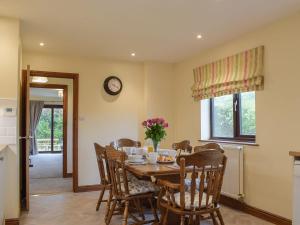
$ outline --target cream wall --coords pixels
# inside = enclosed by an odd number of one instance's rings
[[[300,97],[299,87],[300,79],[299,59],[300,47],[300,12],[298,14],[275,23],[218,47],[209,50],[175,65],[176,81],[176,88],[181,91],[175,93],[176,102],[175,107],[176,114],[175,119],[176,123],[175,134],[175,139],[181,139],[188,138],[193,140],[193,144],[201,144],[197,141],[200,137],[200,104],[192,100],[190,87],[193,85],[193,74],[192,69],[197,66],[237,53],[241,51],[261,45],[265,45],[265,89],[256,93],[257,139],[258,147],[253,147],[245,146],[245,201],[250,205],[288,218],[292,218],[292,160],[288,155],[288,151],[300,149],[299,141],[300,109],[299,101]]]
[[[0,98],[8,99],[16,101],[15,105],[17,105],[18,91],[18,86],[19,68],[20,58],[21,50],[20,52],[19,27],[19,21],[15,19],[11,19],[0,17]],[[19,153],[17,150],[16,145],[12,145],[7,152],[6,172],[7,170],[9,172],[9,176],[6,176],[6,180],[5,184],[0,184],[1,185],[5,185],[6,194],[5,195],[5,205],[4,214],[5,218],[15,218],[19,217]],[[17,124],[14,126],[17,127]]]
[[[18,78],[17,80],[19,69],[19,21],[19,20],[0,17],[0,50],[1,48],[0,55],[0,77],[1,81],[6,81],[4,82],[0,82],[0,98],[16,98],[17,96]]]
[[[118,138],[126,137],[137,140],[143,141],[144,137],[143,131],[141,123],[147,116],[162,116],[167,118],[171,122],[174,120],[171,94],[162,97],[163,86],[166,86],[166,90],[172,90],[169,81],[173,66],[153,63],[145,65],[141,63],[119,61],[99,60],[77,58],[52,55],[39,54],[30,52],[23,52],[23,69],[29,63],[32,70],[37,70],[79,73],[79,185],[91,185],[99,183],[99,178],[93,144],[95,142],[105,145]],[[123,90],[119,96],[108,96],[103,89],[103,80],[110,75],[117,75],[123,81]],[[166,140],[167,145],[172,142],[174,126],[168,129],[169,136]],[[151,99],[145,97],[146,92]],[[162,84],[156,82],[161,79]]]
[[[159,63],[149,62],[144,64],[145,85],[144,92],[145,114],[146,112],[145,118],[162,117],[166,119],[169,124],[169,128],[167,128],[167,138],[162,142],[160,146],[166,148],[170,147],[174,141],[174,116],[175,114],[173,109],[174,103],[173,92],[174,94],[174,84],[173,79],[174,75],[173,64]]]

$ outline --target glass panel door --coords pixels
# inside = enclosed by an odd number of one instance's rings
[[[36,136],[37,148],[39,153],[51,152],[51,140],[52,120],[52,109],[50,108],[43,108],[40,119],[39,123],[36,130]]]
[[[53,137],[54,135],[53,144],[53,151],[56,152],[61,152],[63,149],[63,108],[54,108],[53,127],[54,132]]]
[[[38,152],[41,153],[58,153],[62,152],[63,148],[63,107],[60,105],[45,105],[42,111],[41,117],[36,131],[36,137]]]

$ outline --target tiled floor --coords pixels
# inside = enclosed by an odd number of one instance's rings
[[[72,178],[40,178],[36,179],[30,179],[30,186],[29,191],[30,189],[30,194],[51,194],[67,192],[72,192]]]
[[[49,195],[31,196],[30,206],[31,206],[29,213],[23,213],[21,217],[21,225],[93,225],[91,224],[100,225],[104,225],[104,214],[105,208],[103,204],[99,212],[95,212],[95,207],[98,196],[98,192],[78,193],[70,193],[64,193],[53,195]],[[269,223],[261,220],[249,215],[224,207],[223,206],[222,212],[226,225],[268,225]],[[121,222],[121,216],[114,216],[111,222],[112,225],[119,225]],[[201,225],[209,225],[213,223],[209,222],[202,222]]]

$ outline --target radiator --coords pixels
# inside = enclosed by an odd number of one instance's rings
[[[243,146],[235,145],[222,145],[225,151],[225,155],[227,156],[227,163],[225,172],[223,180],[222,193],[223,195],[240,200],[243,200],[244,194],[244,170],[243,159],[244,151]]]

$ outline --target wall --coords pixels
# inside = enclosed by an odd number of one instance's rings
[[[79,185],[91,185],[99,183],[99,178],[93,144],[95,142],[105,145],[116,139],[124,137],[143,141],[144,138],[143,129],[140,123],[149,115],[166,117],[169,120],[173,120],[171,105],[166,97],[161,98],[160,94],[163,87],[155,84],[159,76],[164,84],[168,84],[171,73],[171,65],[161,65],[154,71],[154,64],[148,65],[144,68],[144,63],[88,59],[53,55],[41,54],[30,52],[23,52],[23,69],[29,63],[32,70],[38,70],[62,72],[70,72],[79,73]],[[103,89],[103,80],[110,75],[115,75],[119,76],[123,83],[123,90],[119,96],[111,96],[105,93]],[[173,134],[172,127],[168,131],[169,135],[165,143],[171,143]],[[145,97],[144,98],[146,88],[149,97],[154,93],[156,97],[152,99],[148,103]],[[158,74],[152,79],[149,75],[146,82],[144,73],[151,74]],[[152,84],[148,88],[148,82]],[[171,87],[167,85],[169,91]],[[145,111],[147,106],[147,112]]]
[[[4,82],[0,82],[0,98],[17,98],[17,92],[18,82],[17,77],[18,73],[19,47],[19,20],[11,19],[0,17],[0,50],[1,48],[0,55],[0,77],[1,81],[6,81]]]
[[[144,73],[145,77],[144,84],[144,100],[145,108],[144,112],[146,113],[145,118],[162,117],[169,123],[169,128],[167,128],[167,135],[166,139],[162,142],[160,146],[164,148],[170,148],[170,147],[174,141],[174,116],[175,114],[173,109],[174,101],[173,95],[174,91],[173,79],[174,75],[173,65],[171,64],[159,63],[149,62],[144,64]]]
[[[15,102],[13,103],[9,103],[9,106],[17,106],[18,89],[19,75],[20,54],[21,54],[20,48],[19,33],[19,21],[15,19],[11,19],[0,17],[0,82],[0,98],[9,100],[9,102]],[[5,188],[6,192],[5,199],[5,210],[4,214],[5,218],[15,218],[19,217],[19,154],[16,147],[16,137],[13,144],[7,153],[6,168],[10,175],[7,179],[5,183]],[[12,120],[9,120],[9,126],[17,129],[17,122],[14,120],[15,125],[11,124]],[[16,130],[13,132],[10,128],[10,133],[16,135]],[[4,106],[7,106],[6,102]],[[18,112],[18,109],[15,110]]]
[[[295,150],[300,148],[299,143],[300,106],[299,102],[300,96],[299,88],[300,78],[299,70],[300,34],[300,13],[297,14],[239,38],[221,46],[209,50],[175,65],[176,80],[175,82],[176,88],[181,92],[176,92],[175,115],[176,124],[175,133],[175,139],[182,139],[187,138],[192,139],[193,144],[201,144],[197,141],[200,137],[200,103],[193,100],[191,96],[191,87],[193,83],[193,74],[192,69],[196,67],[239,52],[251,48],[261,45],[265,45],[265,89],[256,93],[257,139],[258,147],[252,147],[246,146],[245,159],[245,201],[250,205],[288,218],[292,218],[292,160],[288,155],[288,151]]]

